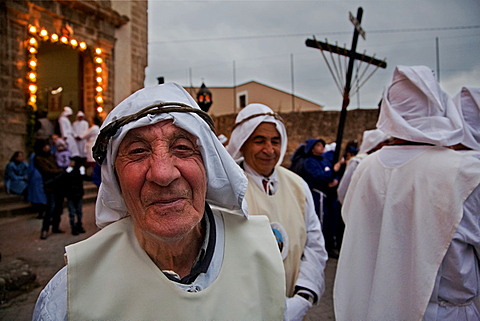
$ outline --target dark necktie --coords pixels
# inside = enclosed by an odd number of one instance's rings
[[[272,191],[270,189],[268,185],[269,180],[267,179],[263,179],[262,181],[263,187],[265,191],[268,195],[272,195]]]

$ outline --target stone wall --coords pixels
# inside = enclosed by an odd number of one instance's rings
[[[297,147],[307,139],[312,138],[322,138],[328,143],[336,141],[338,123],[340,115],[340,111],[315,111],[313,112],[302,112],[280,113],[286,125],[288,141],[287,153],[283,163],[284,167],[289,165],[291,156]],[[348,111],[345,124],[342,142],[342,155],[345,146],[349,141],[356,140],[360,146],[364,130],[375,129],[378,116],[379,109],[357,109]],[[217,134],[223,134],[229,138],[236,117],[235,113],[228,115],[213,117],[215,123]]]

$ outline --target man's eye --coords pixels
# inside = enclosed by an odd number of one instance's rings
[[[178,140],[176,143],[171,146],[171,150],[172,152],[175,156],[184,158],[185,157],[189,157],[193,155],[196,151],[195,146],[190,143],[189,141],[183,140]]]
[[[144,155],[149,152],[148,151],[146,148],[137,147],[139,148],[133,148],[129,150],[128,151],[128,155],[132,156],[137,157]]]

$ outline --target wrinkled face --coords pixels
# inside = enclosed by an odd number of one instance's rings
[[[204,213],[205,200],[207,187],[206,172],[199,149],[196,143],[197,138],[189,133],[173,125],[171,121],[163,121],[155,124],[130,130],[120,144],[115,162],[116,173],[126,206],[134,221],[136,233],[143,233],[164,240],[177,240],[185,236],[196,226],[200,223]]]
[[[246,141],[240,150],[243,154],[245,162],[260,175],[269,176],[273,173],[274,168],[280,157],[281,141],[280,133],[278,131],[274,123],[264,122],[260,124]]]

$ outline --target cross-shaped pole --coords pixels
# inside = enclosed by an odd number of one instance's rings
[[[350,16],[350,19],[355,26],[354,33],[352,41],[351,50],[349,50],[315,40],[315,39],[306,39],[306,46],[322,50],[326,50],[330,52],[350,57],[346,77],[346,81],[343,94],[343,100],[337,134],[336,145],[334,156],[334,162],[336,163],[339,159],[342,141],[345,122],[346,121],[347,109],[350,101],[350,97],[349,95],[351,87],[351,82],[354,64],[355,60],[358,60],[384,68],[386,68],[386,65],[385,61],[381,61],[368,56],[363,55],[356,52],[357,43],[359,34],[361,34],[364,39],[366,35],[360,25],[363,13],[363,9],[359,6],[357,13],[357,17]]]

